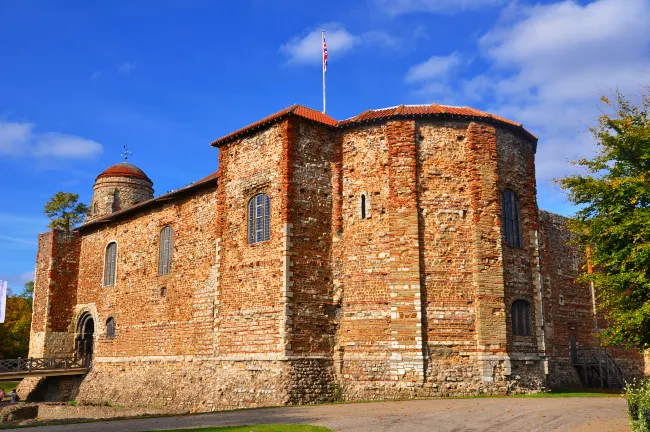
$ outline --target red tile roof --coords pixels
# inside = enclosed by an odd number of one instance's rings
[[[336,120],[319,111],[314,110],[300,105],[295,104],[263,119],[253,123],[243,128],[222,137],[216,140],[211,143],[212,146],[219,146],[242,136],[254,130],[266,125],[280,120],[287,116],[292,115],[297,116],[332,127],[336,127],[338,123]]]
[[[96,179],[104,177],[131,177],[143,179],[152,182],[141,169],[134,165],[126,162],[122,162],[111,166],[98,175]]]
[[[461,107],[441,105],[434,103],[430,105],[401,105],[393,107],[375,110],[369,110],[351,118],[339,122],[338,125],[340,126],[372,120],[396,117],[413,116],[453,116],[492,119],[499,122],[522,128],[521,124],[492,114],[468,107]]]
[[[101,224],[111,222],[124,216],[145,208],[157,205],[177,198],[183,195],[187,192],[217,182],[218,172],[217,171],[199,180],[188,185],[134,205],[123,210],[118,211],[89,221],[80,226],[75,230],[81,230]]]
[[[452,119],[457,118],[477,119],[504,125],[520,131],[535,143],[538,138],[524,128],[521,124],[502,117],[472,108],[441,105],[433,103],[429,105],[404,105],[374,110],[368,110],[346,120],[338,121],[318,111],[299,105],[293,105],[214,141],[210,144],[217,147],[241,137],[253,131],[290,115],[295,115],[327,126],[340,128],[377,120],[384,120],[392,118],[400,118],[435,117]]]

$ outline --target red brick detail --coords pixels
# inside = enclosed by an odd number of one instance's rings
[[[290,162],[289,166],[290,188],[288,205],[292,208],[289,217],[291,228],[290,246],[291,268],[290,288],[292,295],[289,301],[291,313],[291,333],[289,337],[292,354],[308,354],[331,355],[331,319],[327,313],[332,304],[332,272],[331,268],[332,238],[332,167],[336,152],[334,148],[336,143],[329,128],[298,118],[289,118],[289,124],[286,135],[290,141]]]
[[[39,249],[37,257],[37,265],[34,290],[34,317],[32,323],[32,332],[67,332],[71,326],[77,294],[77,283],[80,247],[80,236],[77,232],[68,233],[58,230],[54,230],[39,235]]]
[[[496,132],[494,127],[471,122],[469,126],[467,139],[470,162],[468,167],[469,171],[472,212],[475,229],[474,236],[474,267],[477,302],[477,334],[479,351],[489,353],[502,353],[506,351],[506,324],[505,320],[503,266],[501,258],[501,245],[500,196],[497,186],[499,179],[497,169],[497,145]]]
[[[417,167],[415,133],[415,120],[388,121],[386,134],[388,144],[389,178],[389,236],[391,255],[396,258],[391,261],[389,278],[391,297],[391,375],[411,380],[421,380],[424,373],[422,351],[422,312],[420,278],[419,228],[417,186]]]
[[[49,322],[48,329],[54,332],[67,332],[71,325],[77,298],[77,287],[81,240],[81,236],[75,232],[68,233],[53,229],[53,266],[50,270],[49,310],[48,314]]]

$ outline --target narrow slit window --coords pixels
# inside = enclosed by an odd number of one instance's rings
[[[367,195],[363,194],[361,196],[361,218],[364,219],[367,217],[366,208],[366,196]]]
[[[173,250],[173,230],[171,226],[167,226],[162,229],[160,234],[159,255],[159,262],[158,275],[165,275],[169,273],[171,269],[172,256]]]
[[[111,339],[115,338],[115,321],[113,317],[109,317],[106,322],[106,329],[107,339]]]
[[[511,311],[512,327],[512,331],[513,335],[524,336],[531,336],[531,310],[530,303],[525,300],[516,300],[512,305]]]
[[[105,253],[104,273],[103,284],[105,286],[114,286],[116,282],[116,270],[117,248],[117,243],[112,242],[107,245]]]
[[[259,194],[250,199],[248,206],[248,242],[252,244],[270,240],[270,199],[268,195],[264,194]]]
[[[505,189],[502,195],[502,227],[504,242],[513,247],[522,247],[520,220],[520,209],[519,202],[515,193],[509,189]]]

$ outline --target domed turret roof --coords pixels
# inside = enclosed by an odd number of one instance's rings
[[[122,162],[111,166],[102,172],[97,178],[97,179],[105,177],[129,177],[138,178],[152,182],[148,177],[141,169],[134,165],[127,162]]]

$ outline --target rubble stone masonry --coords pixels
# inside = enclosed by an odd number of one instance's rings
[[[100,209],[102,214],[68,235],[55,231],[39,236],[30,356],[72,355],[81,315],[90,314],[95,327],[92,369],[77,388],[78,402],[153,406],[202,411],[335,400],[389,399],[540,391],[548,385],[580,385],[569,359],[569,337],[573,333],[580,347],[597,345],[591,289],[574,281],[580,265],[579,254],[566,243],[570,239],[564,218],[537,210],[534,162],[536,142],[519,128],[476,118],[395,117],[337,126],[290,114],[255,124],[251,129],[219,143],[219,168],[215,179],[133,206]],[[513,248],[502,240],[501,199],[504,189],[514,190],[520,203],[522,246]],[[248,241],[248,202],[261,192],[270,198],[270,239],[252,244]],[[511,304],[520,298],[531,303],[533,331],[529,337],[512,335]],[[169,274],[157,274],[161,230],[167,225],[173,229],[172,265]],[[105,251],[109,242],[117,242],[116,284],[103,287]],[[613,351],[629,377],[639,372],[639,356],[628,350]],[[107,319],[115,319],[115,337],[107,337]],[[111,201],[100,187],[97,202]]]

